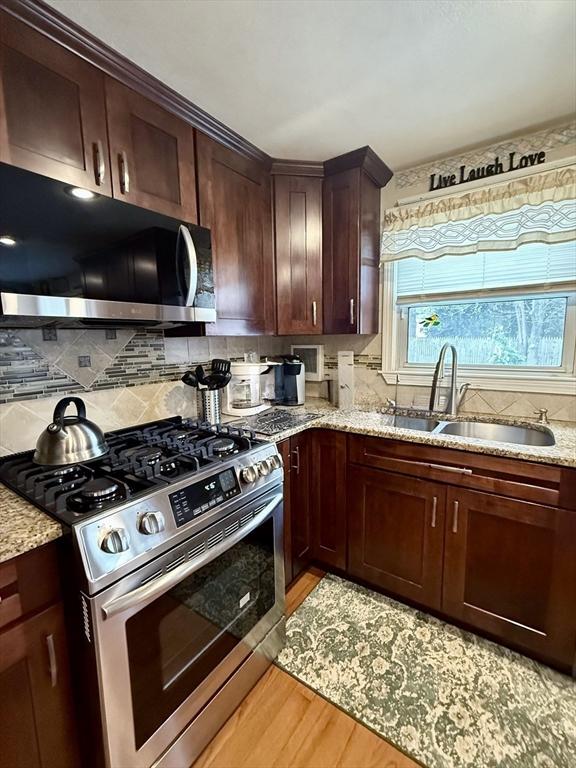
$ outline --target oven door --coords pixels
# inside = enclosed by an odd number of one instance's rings
[[[282,490],[281,486],[192,538],[91,600],[107,766],[149,767],[172,743],[208,701],[284,616],[284,582],[282,536]]]

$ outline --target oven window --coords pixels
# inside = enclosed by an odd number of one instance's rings
[[[127,620],[126,627],[136,745],[137,750],[241,641],[275,604],[273,540],[273,520],[270,518],[215,560],[185,579],[177,586]]]

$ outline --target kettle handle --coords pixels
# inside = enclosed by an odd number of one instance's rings
[[[57,424],[62,428],[64,424],[64,414],[69,405],[74,404],[77,409],[77,414],[79,419],[84,419],[86,415],[86,409],[84,401],[80,398],[76,397],[67,397],[60,400],[56,405],[53,416],[53,422]]]

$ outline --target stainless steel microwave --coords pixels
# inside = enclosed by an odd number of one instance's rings
[[[69,325],[146,325],[163,327],[193,322],[214,322],[216,317],[210,231],[112,198],[91,193],[21,169],[0,163],[0,279],[1,323],[6,326],[21,327],[50,324]]]

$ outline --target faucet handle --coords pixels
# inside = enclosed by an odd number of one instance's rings
[[[548,412],[548,408],[541,408],[535,411],[534,410],[534,414],[538,416],[538,423],[543,424],[549,424]]]

